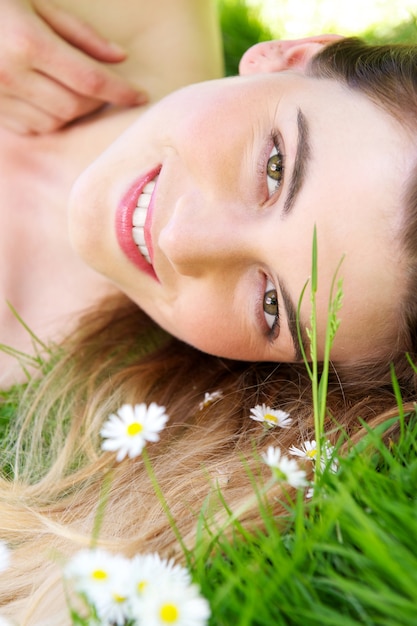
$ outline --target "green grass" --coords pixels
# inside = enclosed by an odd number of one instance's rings
[[[214,545],[208,544],[206,553],[200,544],[197,550],[196,577],[213,610],[212,625],[261,626],[282,625],[353,626],[359,624],[370,626],[411,626],[417,624],[417,547],[415,539],[417,520],[416,482],[417,478],[416,438],[417,422],[414,415],[399,441],[387,449],[380,434],[372,433],[346,458],[341,460],[339,473],[323,477],[311,501],[298,500],[288,511],[285,532],[280,532],[277,521],[264,512],[265,532],[250,532],[233,522],[233,540],[221,536],[214,538]]]

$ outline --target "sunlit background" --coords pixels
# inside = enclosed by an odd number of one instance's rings
[[[417,0],[247,0],[247,4],[258,8],[260,18],[269,25],[272,32],[280,35],[284,34],[289,37],[296,37],[327,32],[335,32],[345,35],[361,33],[369,29],[383,35],[390,27],[402,22],[406,22],[417,15]]]

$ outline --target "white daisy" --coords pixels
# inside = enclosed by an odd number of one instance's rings
[[[213,392],[206,392],[203,400],[199,405],[199,409],[200,411],[209,406],[219,399],[223,398],[223,393],[221,390],[217,390]]]
[[[93,599],[96,612],[101,624],[108,624],[114,626],[124,626],[130,618],[130,599],[128,591],[130,582],[129,563],[127,560],[125,564],[127,567],[113,575],[112,580],[109,586],[108,593],[98,595]]]
[[[65,578],[73,583],[75,591],[82,595],[93,605],[98,608],[107,606],[114,595],[116,596],[121,593],[120,589],[126,590],[126,576],[128,576],[130,562],[125,558],[119,555],[113,555],[101,549],[85,549],[76,553],[68,563],[64,570],[64,574]]]
[[[286,483],[295,488],[301,488],[307,485],[306,475],[305,471],[300,469],[296,461],[281,454],[281,450],[272,446],[269,446],[266,453],[262,453],[263,460],[271,469],[276,479],[280,482]]]
[[[339,466],[339,461],[334,455],[335,447],[327,440],[322,447],[321,466],[322,470],[328,469],[332,473],[337,473]]]
[[[278,409],[272,409],[268,406],[263,403],[262,405],[257,405],[250,410],[250,418],[256,421],[263,422],[267,427],[271,427],[276,426],[283,428],[288,428],[292,421],[288,413]]]
[[[315,462],[317,457],[317,443],[315,439],[310,441],[304,441],[299,448],[293,445],[289,449],[289,453],[307,460]],[[320,466],[323,470],[328,466],[330,471],[334,473],[338,471],[338,460],[334,458],[334,447],[329,441],[325,441],[321,447],[321,453]]]
[[[300,448],[293,445],[289,448],[289,453],[295,456],[297,456],[310,461],[315,461],[317,454],[317,445],[315,439],[310,441],[306,441],[302,442]]]
[[[10,563],[10,554],[11,554],[10,550],[5,542],[1,541],[0,542],[0,573],[4,571],[9,567]]]
[[[307,491],[305,496],[307,499],[311,499],[314,495],[314,487],[309,487]]]
[[[137,607],[139,611],[137,615],[139,623],[148,626],[202,626],[206,625],[210,616],[210,608],[207,600],[200,595],[197,585],[188,585],[172,583],[167,585],[162,585],[158,588],[154,587],[149,589],[149,592],[144,593]]]
[[[153,554],[137,555],[132,559],[132,565],[131,570],[133,591],[132,595],[140,596],[152,585],[160,586],[162,581],[168,582],[171,581],[181,584],[187,585],[191,584],[191,577],[187,569],[175,563],[173,559],[163,559],[156,553]]]
[[[159,433],[164,427],[169,418],[165,411],[165,407],[152,403],[148,407],[143,403],[133,406],[125,403],[115,414],[111,414],[109,418],[104,424],[100,432],[104,440],[102,444],[102,449],[107,451],[118,452],[116,457],[117,461],[121,461],[127,455],[131,458],[138,456],[142,451],[147,441],[154,442],[159,440]]]

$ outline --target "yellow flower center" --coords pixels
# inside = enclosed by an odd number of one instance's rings
[[[92,571],[91,577],[95,580],[98,581],[103,581],[107,579],[108,577],[108,575],[106,571],[99,569]]]
[[[172,604],[166,604],[161,607],[160,611],[160,615],[161,619],[164,623],[171,624],[175,623],[178,619],[179,615],[179,612],[176,606]]]
[[[119,595],[115,593],[113,593],[113,600],[117,603],[121,604],[125,602],[127,597]]]
[[[316,449],[312,449],[307,451],[306,452],[306,456],[311,459],[313,459],[315,458],[317,454],[317,450]]]
[[[137,589],[139,593],[143,593],[147,585],[148,584],[146,580],[142,580],[144,581],[139,581],[137,585]]]
[[[266,415],[265,413],[264,419],[270,422],[277,423],[278,421],[277,417],[276,416],[269,413],[267,413]]]
[[[143,430],[143,426],[139,423],[138,422],[134,422],[130,424],[129,424],[127,428],[127,434],[132,437],[138,434]]]

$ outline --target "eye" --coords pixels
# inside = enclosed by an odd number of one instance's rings
[[[269,197],[273,195],[279,188],[283,182],[284,174],[284,157],[281,151],[278,139],[275,134],[273,137],[274,146],[272,149],[268,159],[266,168],[267,180],[267,184]]]
[[[264,293],[263,300],[263,308],[265,320],[269,328],[274,331],[276,327],[279,323],[279,309],[278,296],[277,291],[273,283],[267,278],[266,285],[266,289]]]

